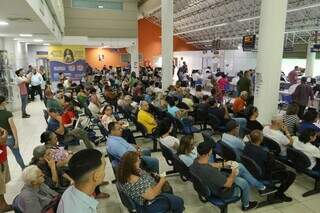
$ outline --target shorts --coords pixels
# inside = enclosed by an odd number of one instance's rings
[[[6,183],[7,183],[11,180],[9,168],[8,163],[8,161],[6,161],[0,164],[0,195],[4,195],[6,192]]]

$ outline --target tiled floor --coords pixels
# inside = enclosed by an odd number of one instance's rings
[[[317,212],[320,213],[320,194],[304,198],[302,197],[302,193],[312,188],[313,184],[313,180],[303,175],[298,175],[296,181],[290,188],[287,193],[288,195],[293,197],[294,201],[290,203],[283,203],[254,210],[249,212],[276,213],[313,213]],[[39,140],[40,134],[46,129],[46,124],[44,120],[42,111],[45,106],[39,101],[28,104],[28,112],[31,114],[31,118],[27,119],[21,119],[19,112],[15,116],[15,120],[17,127],[20,140],[20,147],[22,155],[26,163],[28,163],[32,156],[32,151],[34,147],[40,144]],[[193,188],[190,182],[184,183],[178,176],[168,177],[169,181],[173,187],[176,195],[180,196],[184,199],[186,208],[185,212],[192,213],[219,212],[219,209],[209,204],[205,204],[199,201],[198,197]],[[98,212],[104,213],[108,212],[117,213],[128,211],[122,206],[114,184],[110,184],[102,188],[102,191],[109,193],[112,196],[106,200],[101,200],[98,208]],[[9,152],[9,164],[12,178],[11,182],[7,184],[7,192],[5,196],[8,202],[12,202],[13,198],[18,194],[22,186],[22,182],[20,177],[21,171],[12,154]],[[166,171],[170,170],[160,152],[152,155],[160,159],[160,171]],[[108,159],[107,161],[106,172],[106,179],[110,181],[115,177]],[[240,203],[229,205],[229,212],[232,213],[242,212],[240,208]],[[256,191],[252,189],[252,198],[261,200]],[[105,146],[98,148],[105,153]]]

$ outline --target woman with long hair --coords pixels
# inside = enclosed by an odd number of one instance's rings
[[[149,174],[140,168],[140,155],[136,152],[130,151],[123,155],[120,161],[118,168],[117,179],[120,185],[121,190],[136,203],[141,206],[144,206],[146,212],[160,212],[169,210],[169,205],[167,205],[162,202],[158,202],[156,198],[162,194],[162,189],[166,182],[164,175],[160,177],[158,182]],[[170,202],[171,208],[171,212],[179,213],[184,211],[184,204],[181,198],[171,194],[167,194],[163,194]]]

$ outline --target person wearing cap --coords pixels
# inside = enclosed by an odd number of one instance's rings
[[[311,86],[306,83],[307,79],[306,77],[302,77],[301,80],[301,84],[297,86],[293,94],[292,93],[293,101],[299,105],[299,110],[298,115],[300,119],[303,117],[304,111],[306,107],[309,103],[309,100],[313,101],[314,99],[313,88],[312,90]]]
[[[280,155],[282,156],[286,156],[287,154],[287,146],[291,145],[293,144],[293,140],[287,128],[284,124],[282,115],[275,115],[272,117],[271,124],[272,125],[266,126],[264,127],[263,131],[263,135],[273,140],[277,143],[279,144],[281,150]]]
[[[237,115],[241,115],[244,111],[246,107],[247,103],[246,103],[248,96],[248,92],[246,91],[242,91],[240,94],[240,96],[236,98],[233,104],[232,108],[233,112]]]
[[[12,112],[11,112],[6,109],[7,101],[6,103],[6,99],[4,96],[0,96],[0,127],[6,130],[8,134],[6,145],[7,144],[11,150],[17,162],[22,170],[25,168],[25,164],[21,155],[19,148],[19,140],[16,126],[14,121]]]
[[[87,133],[84,129],[77,128],[70,130],[66,129],[64,126],[60,113],[54,109],[48,108],[48,113],[50,117],[48,121],[48,125],[47,130],[50,131],[55,132],[57,135],[60,145],[64,145],[67,146],[71,141],[76,140],[83,140],[86,146],[86,148],[93,148],[93,146],[87,135]]]
[[[28,102],[28,89],[27,85],[30,81],[30,79],[24,76],[23,73],[23,69],[20,69],[15,72],[16,76],[17,74],[17,79],[16,81],[20,91],[21,103],[22,118],[29,118],[30,116],[31,115],[27,114],[26,109]]]
[[[250,201],[250,188],[249,184],[244,178],[238,177],[236,169],[232,169],[230,174],[223,172],[218,168],[209,163],[209,159],[212,153],[212,145],[208,143],[203,142],[198,145],[197,149],[198,157],[189,168],[191,173],[197,176],[203,183],[203,184],[208,186],[210,190],[212,195],[224,199],[230,198],[236,196],[241,196],[242,208],[243,211],[247,211],[255,208],[258,206],[258,202],[254,201]]]
[[[230,120],[226,125],[226,133],[223,134],[221,140],[232,148],[235,152],[237,156],[236,161],[240,162],[240,157],[245,146],[244,142],[238,137],[239,135],[239,126],[236,121],[232,120]]]

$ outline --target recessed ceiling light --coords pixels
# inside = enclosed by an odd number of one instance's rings
[[[5,26],[9,25],[9,23],[4,21],[0,21],[0,26]]]
[[[32,37],[32,34],[19,34],[19,36],[24,37]]]
[[[16,41],[20,39],[17,38],[12,39]]]
[[[98,5],[99,10],[100,9],[101,9],[105,8],[101,5]]]
[[[43,42],[43,39],[33,39],[34,42]]]
[[[43,43],[44,46],[49,46],[51,44],[49,43]]]

